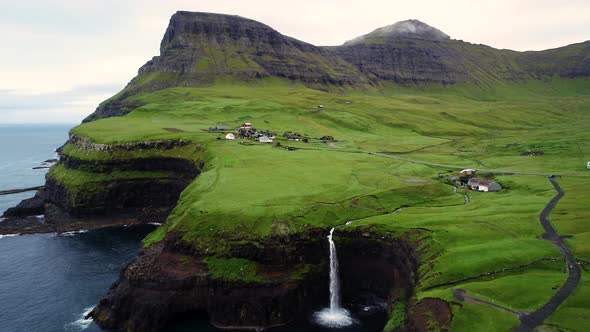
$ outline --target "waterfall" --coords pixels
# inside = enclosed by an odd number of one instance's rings
[[[330,297],[330,308],[332,312],[340,308],[340,304],[339,294],[340,290],[338,271],[338,260],[337,256],[336,249],[333,239],[333,234],[334,228],[332,228],[328,236],[330,257],[330,275],[329,273],[330,281],[329,287]]]
[[[335,328],[344,327],[353,324],[354,321],[347,310],[340,307],[340,288],[338,272],[338,260],[336,248],[333,238],[334,227],[332,228],[328,236],[329,248],[330,269],[329,274],[329,287],[330,305],[329,307],[319,311],[314,314],[315,321],[319,324],[328,327]]]

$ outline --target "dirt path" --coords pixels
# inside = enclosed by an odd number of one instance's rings
[[[354,152],[366,153],[372,155],[395,159],[412,163],[425,165],[430,166],[447,168],[456,169],[460,169],[471,168],[466,166],[454,165],[431,162],[402,157],[391,154],[381,153],[358,149],[349,149],[333,147],[341,151]],[[525,175],[546,176],[544,177],[556,175],[562,176],[581,177],[590,177],[590,174],[587,175],[583,174],[563,174],[545,173],[531,172],[517,171],[503,170],[493,169],[479,168],[478,170],[481,172],[486,172],[498,174],[511,175]]]
[[[548,216],[559,200],[563,197],[564,193],[554,178],[549,178],[557,193],[542,211],[539,218],[541,224],[545,230],[544,239],[549,241],[560,250],[568,266],[568,278],[562,287],[550,298],[548,302],[538,309],[531,313],[521,316],[521,324],[517,331],[531,331],[536,327],[543,324],[544,320],[552,314],[573,292],[579,283],[581,275],[581,268],[576,262],[575,257],[563,241],[549,221]]]
[[[515,315],[520,318],[524,313],[510,309],[482,299],[469,295],[465,290],[461,289],[455,289],[452,293],[454,298],[460,301],[467,302],[475,302],[484,304],[498,309],[503,310]]]

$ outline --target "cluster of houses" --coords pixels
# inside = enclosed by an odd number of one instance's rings
[[[235,140],[238,138],[242,138],[251,140],[255,140],[261,143],[273,143],[277,136],[276,133],[265,130],[258,130],[249,122],[244,122],[237,131],[229,132],[226,126],[218,126],[209,127],[209,132],[225,132],[225,140]],[[282,137],[290,141],[302,141],[306,143],[309,143],[309,138],[299,133],[293,132],[285,132]],[[333,136],[323,136],[317,139],[325,143],[335,141]],[[284,146],[286,150],[292,151],[298,149],[294,147]],[[283,147],[280,143],[276,143],[276,147]],[[218,137],[217,139],[222,139],[222,137]]]
[[[450,182],[463,187],[467,189],[475,191],[488,192],[492,192],[499,191],[502,189],[501,185],[496,182],[482,179],[475,178],[477,170],[473,169],[463,169],[458,176],[451,176],[449,179]]]
[[[253,139],[259,142],[264,143],[272,143],[275,138],[276,138],[276,134],[272,132],[263,130],[262,131],[258,131],[253,127],[252,123],[247,122],[243,123],[237,131],[228,133],[224,136],[226,140],[234,140],[237,138],[242,138]],[[217,126],[211,127],[209,129],[210,132],[222,132],[227,131],[227,127],[223,126]]]

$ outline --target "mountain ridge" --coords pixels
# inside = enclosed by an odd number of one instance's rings
[[[417,20],[402,21],[378,29],[337,46],[316,46],[282,34],[268,25],[236,15],[180,11],[172,16],[160,46],[160,55],[154,57],[139,69],[138,74],[119,94],[100,105],[85,121],[125,114],[138,106],[125,100],[138,92],[155,91],[174,86],[198,86],[211,83],[222,77],[248,81],[269,77],[277,77],[299,82],[318,90],[342,89],[348,87],[355,89],[377,88],[385,82],[405,85],[473,83],[483,86],[492,86],[504,81],[523,81],[555,76],[566,78],[590,77],[590,41],[543,51],[525,51],[500,50],[489,46],[452,39],[446,33]]]

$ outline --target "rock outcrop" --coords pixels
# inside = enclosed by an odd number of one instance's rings
[[[178,148],[183,148],[192,143],[180,140],[170,140],[152,141],[118,144],[98,144],[86,138],[71,134],[68,143],[81,153],[103,153],[105,158],[91,159],[81,159],[64,152],[62,146],[59,162],[54,166],[74,177],[83,175],[86,179],[78,185],[64,182],[51,171],[47,174],[45,186],[32,198],[23,201],[16,206],[7,210],[3,216],[8,221],[1,224],[0,233],[56,232],[113,226],[146,223],[163,223],[176,204],[181,193],[200,173],[204,166],[204,161],[183,159],[179,157],[157,156],[161,152]],[[136,151],[144,151],[150,153],[150,157],[137,157]],[[194,152],[195,156],[199,154],[200,146],[194,146]],[[117,173],[130,174],[126,176],[110,176]],[[112,153],[119,153],[118,157],[111,156]]]

